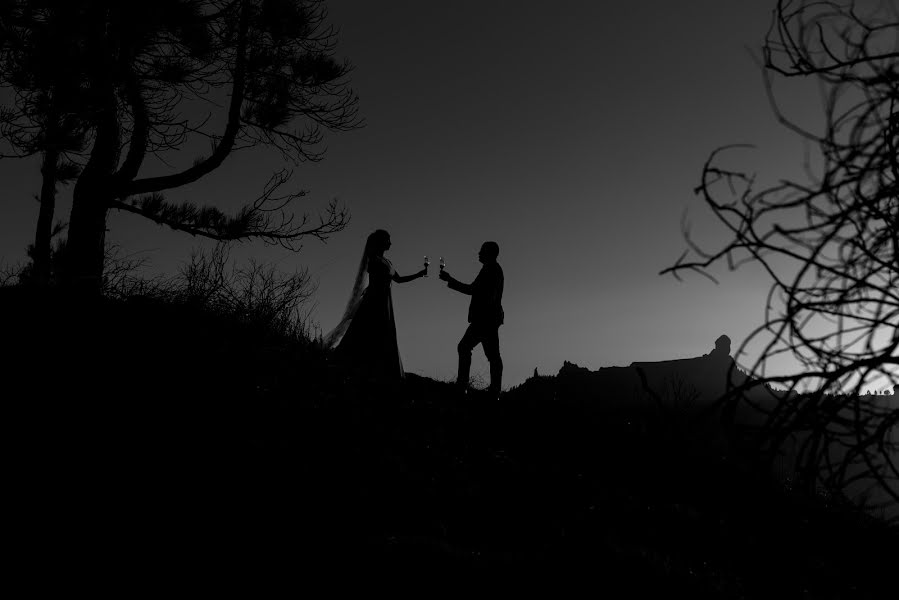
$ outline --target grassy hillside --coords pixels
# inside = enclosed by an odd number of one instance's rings
[[[833,498],[807,497],[777,484],[743,451],[723,452],[711,424],[693,427],[646,410],[604,410],[602,396],[588,409],[563,397],[572,391],[557,377],[539,377],[491,402],[478,395],[459,396],[449,384],[411,375],[399,386],[357,379],[330,364],[327,355],[299,337],[287,337],[201,306],[144,298],[83,303],[55,293],[0,288],[0,306],[7,317],[3,345],[6,382],[4,397],[13,449],[12,493],[22,568],[61,569],[101,564],[119,573],[161,574],[210,566],[259,564],[297,583],[333,570],[352,580],[363,572],[401,579],[426,574],[443,583],[474,574],[523,579],[553,573],[579,579],[611,597],[651,597],[681,593],[710,598],[873,598],[894,581],[896,533]]]

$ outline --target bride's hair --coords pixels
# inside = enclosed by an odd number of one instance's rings
[[[365,247],[364,253],[366,257],[371,256],[384,248],[388,239],[389,239],[390,235],[386,230],[381,229],[377,229],[369,235]]]

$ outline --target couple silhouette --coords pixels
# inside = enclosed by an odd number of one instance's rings
[[[407,277],[399,275],[384,254],[391,246],[390,233],[379,228],[368,236],[351,295],[343,316],[338,324],[324,339],[325,346],[333,350],[337,362],[378,380],[396,380],[405,377],[398,347],[391,291],[391,283],[405,283],[426,276],[427,268]],[[468,285],[457,280],[443,269],[438,277],[447,283],[449,288],[471,296],[468,317],[469,325],[457,347],[459,357],[456,384],[462,390],[467,390],[472,352],[478,344],[482,345],[490,366],[490,386],[488,391],[491,397],[498,397],[501,389],[503,365],[500,354],[498,331],[504,320],[504,313],[501,305],[504,283],[503,271],[498,263],[499,245],[489,240],[481,246],[478,257],[483,266],[474,281]]]

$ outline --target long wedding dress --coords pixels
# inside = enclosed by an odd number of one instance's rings
[[[395,271],[390,261],[381,255],[369,256],[366,251],[362,259],[351,296],[341,321],[324,339],[325,346],[334,349],[334,356],[339,363],[370,376],[381,379],[403,379],[404,372],[397,342],[395,321],[392,300],[391,287]]]

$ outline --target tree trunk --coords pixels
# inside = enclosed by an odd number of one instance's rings
[[[108,206],[106,199],[109,185],[83,185],[80,180],[73,193],[73,203],[69,226],[69,233],[65,256],[64,284],[74,291],[97,296],[102,290],[106,225]]]
[[[118,167],[121,142],[121,129],[119,121],[117,93],[114,78],[119,47],[117,37],[119,32],[112,18],[114,3],[89,3],[87,22],[93,31],[87,40],[87,70],[93,107],[92,118],[95,135],[89,158],[74,187],[63,270],[63,282],[66,287],[80,295],[98,295],[102,292],[107,212],[118,190],[115,174]]]
[[[32,275],[35,283],[46,286],[50,281],[51,244],[52,226],[55,210],[58,158],[59,160],[59,151],[52,147],[45,152],[41,169],[42,179],[39,214],[32,255],[33,269]]]
[[[73,190],[73,199],[65,257],[65,263],[63,283],[72,290],[90,295],[99,295],[102,289],[105,246],[106,220],[110,204],[117,191],[115,183],[115,171],[118,165],[120,140],[120,130],[117,118],[114,94],[110,91],[108,95],[108,105],[98,119],[97,132],[90,157]]]

